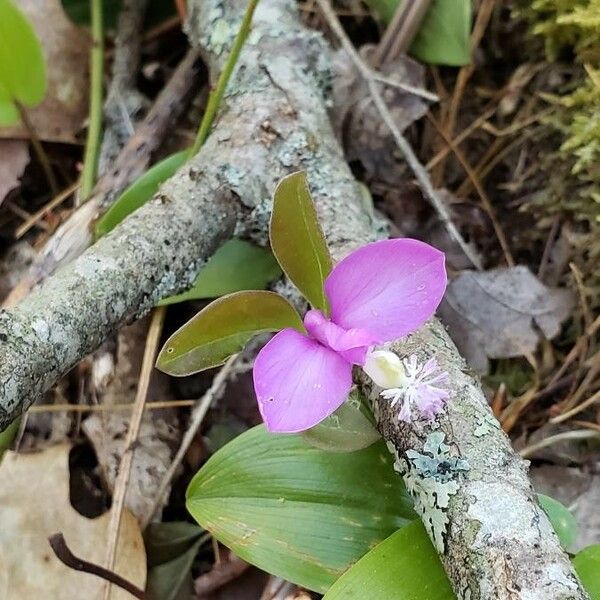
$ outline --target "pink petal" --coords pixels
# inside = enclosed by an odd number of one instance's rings
[[[371,332],[380,343],[401,337],[415,330],[433,315],[443,296],[447,282],[444,253],[425,243],[410,239],[394,239],[375,242],[362,247],[348,256],[335,266],[325,282],[325,291],[330,303],[332,321],[346,329],[357,328]]]
[[[333,351],[293,329],[287,328],[276,334],[260,351],[255,361],[253,371],[254,386],[261,414],[268,429],[273,432],[293,433],[311,428],[333,412],[346,400],[352,384],[352,365]]]
[[[345,360],[351,363],[361,365],[365,364],[366,353],[369,347],[374,344],[377,340],[371,333],[365,330],[353,328],[347,330],[340,327],[325,317],[319,310],[311,309],[306,314],[304,318],[304,324],[310,336],[317,340],[324,345],[340,354]]]

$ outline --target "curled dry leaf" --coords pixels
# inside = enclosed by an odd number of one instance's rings
[[[60,0],[16,0],[17,5],[29,19],[42,44],[47,68],[48,87],[45,99],[40,105],[28,112],[36,133],[42,140],[58,142],[73,143],[87,115],[88,77],[88,66],[90,43],[90,37],[84,29],[73,24],[65,14]],[[20,125],[0,128],[0,138],[27,138],[29,133]]]
[[[534,351],[542,336],[551,339],[559,332],[561,324],[571,313],[574,303],[574,296],[569,290],[546,287],[523,265],[507,269],[497,269],[484,272],[465,271],[449,284],[445,298],[438,310],[454,341],[471,366],[482,374],[488,370],[488,358],[503,358],[516,357]]]
[[[18,186],[20,178],[29,162],[29,157],[28,142],[21,140],[0,140],[0,205],[11,190]]]
[[[23,454],[7,452],[0,465],[0,480],[11,484],[0,486],[0,598],[8,600],[43,598],[55,600],[72,600],[79,597],[88,600],[102,600],[103,583],[99,578],[69,569],[54,556],[48,542],[48,536],[62,531],[70,548],[77,556],[101,565],[105,549],[105,537],[109,519],[108,512],[96,519],[88,519],[79,514],[69,503],[69,445],[59,445],[39,453]],[[142,536],[136,520],[129,512],[124,512],[118,544],[115,572],[143,589],[145,584],[146,574],[146,558]],[[129,600],[129,593],[115,588],[110,600]]]
[[[360,161],[371,179],[391,183],[398,179],[398,163],[401,157],[391,134],[374,105],[366,83],[344,51],[340,50],[336,53],[334,63],[335,75],[333,87],[334,109],[331,116],[336,133],[343,142],[349,161]],[[398,128],[402,131],[426,114],[429,105],[420,97],[389,85],[381,84],[384,98]],[[415,87],[423,88],[425,81],[425,71],[423,66],[405,55],[382,66],[381,74],[388,79]],[[370,46],[362,46],[361,53],[368,63],[368,57],[374,48]]]

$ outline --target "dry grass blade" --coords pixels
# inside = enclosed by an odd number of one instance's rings
[[[210,387],[202,397],[197,406],[193,409],[189,426],[183,438],[180,446],[168,470],[164,475],[155,498],[151,509],[141,523],[142,530],[144,530],[151,521],[158,508],[162,502],[166,491],[174,475],[185,456],[198,430],[201,425],[205,415],[211,405],[223,388],[235,365],[237,359],[237,355],[233,355],[224,365],[214,378]]]
[[[147,393],[158,345],[162,331],[166,311],[166,307],[158,307],[153,313],[147,338],[138,387],[132,411],[132,418],[127,437],[125,451],[122,457],[115,487],[111,509],[111,518],[107,534],[107,549],[104,566],[108,571],[113,569],[116,556],[116,549],[121,520],[129,478],[135,450],[135,444],[141,425]],[[109,600],[111,591],[111,583],[106,583],[104,596],[105,600]]]

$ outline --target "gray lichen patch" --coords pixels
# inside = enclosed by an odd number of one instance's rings
[[[459,491],[459,481],[462,474],[469,470],[469,464],[465,459],[451,455],[450,447],[444,444],[445,433],[438,431],[434,431],[429,434],[423,446],[423,454],[411,449],[405,452],[405,459],[400,459],[400,469],[403,473],[405,483],[415,502],[415,510],[419,513],[428,533],[438,552],[443,553],[445,549],[445,542],[446,532],[449,520],[447,512],[451,497]]]

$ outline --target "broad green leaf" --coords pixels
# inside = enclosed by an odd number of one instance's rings
[[[11,447],[13,441],[18,432],[20,424],[20,419],[17,419],[10,424],[4,431],[0,431],[0,460],[4,452]]]
[[[199,539],[180,555],[167,562],[154,566],[149,570],[146,588],[149,596],[152,600],[190,600],[194,597],[193,592],[193,582],[191,571],[194,560],[204,540]]]
[[[323,233],[319,224],[314,204],[309,191],[305,172],[297,172],[282,179],[275,192],[270,227],[271,248],[284,272],[306,298],[312,306],[328,314],[329,309],[323,286],[324,281],[331,269],[332,263]]]
[[[420,29],[411,46],[409,53],[419,60],[427,63],[457,66],[468,64],[471,60],[470,51],[470,33],[472,18],[472,0],[434,0],[422,22]],[[365,0],[371,9],[386,23],[390,22],[399,4],[399,0]]]
[[[420,521],[416,521],[403,527],[378,545],[355,564],[337,581],[325,595],[323,600],[342,600],[367,598],[371,600],[452,600],[456,599],[438,556]]]
[[[236,239],[232,239],[227,242],[212,256],[201,270],[192,288],[181,294],[169,297],[161,301],[158,305],[167,305],[192,300],[220,297],[224,295],[239,291],[264,289],[272,281],[281,276],[281,270],[272,253],[267,249],[256,246],[248,242]]]
[[[97,221],[95,229],[97,237],[101,237],[109,232],[128,216],[149,201],[158,190],[160,184],[173,175],[187,161],[189,150],[184,150],[171,155],[153,166],[140,177],[124,191],[105,214]]]
[[[150,524],[144,533],[144,538],[148,564],[150,567],[170,561],[184,553],[196,542],[203,533],[203,529],[192,523],[186,522],[159,522]]]
[[[323,592],[352,564],[395,530],[416,518],[411,501],[400,479],[393,471],[391,456],[382,442],[352,453],[330,453],[311,447],[300,435],[274,435],[259,426],[244,433],[213,455],[192,480],[187,492],[187,508],[198,523],[243,559],[269,572],[310,589]]]
[[[157,367],[168,374],[176,376],[184,376],[223,364],[232,355],[242,350],[249,340],[257,334],[276,331],[288,327],[304,332],[302,322],[296,310],[282,297],[276,293],[264,291],[250,291],[231,294],[214,301],[178,330],[168,339],[158,357]]]
[[[573,560],[573,564],[578,575],[585,589],[592,600],[600,600],[600,543],[586,547],[577,554]]]
[[[577,536],[578,528],[576,519],[570,511],[560,502],[546,495],[538,494],[538,502],[548,517],[550,522],[558,536],[563,547],[567,549],[573,544]]]
[[[45,95],[47,86],[45,61],[42,48],[33,28],[27,19],[11,0],[0,0],[0,125],[10,125],[19,121],[19,114],[15,106],[15,101],[29,107],[33,107],[42,101]]]
[[[457,66],[468,64],[471,60],[470,43],[470,34],[472,14],[472,0],[436,0],[428,12],[417,35],[410,48],[410,53],[421,61],[431,64],[439,64]]]
[[[372,415],[369,414],[369,409],[361,399],[361,395],[357,390],[353,390],[348,399],[337,410],[314,427],[303,432],[303,436],[308,443],[317,448],[331,452],[349,452],[365,448],[382,438],[374,425]]]

